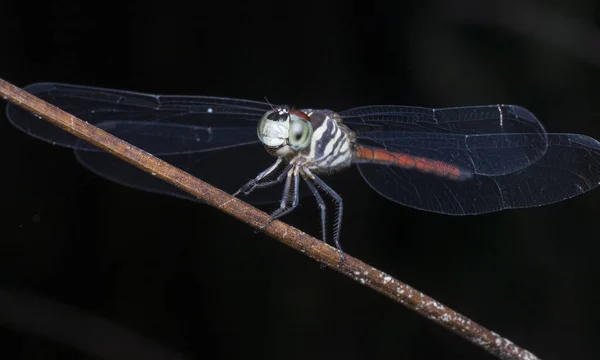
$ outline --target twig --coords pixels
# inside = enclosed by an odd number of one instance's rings
[[[340,257],[337,250],[291,226],[277,220],[263,230],[268,235],[345,275],[381,293],[429,319],[449,329],[501,359],[536,360],[536,356],[429,297],[383,272],[360,261],[346,254],[344,262],[340,262]],[[61,110],[13,85],[0,78],[0,93],[4,98],[103,150],[193,195],[214,207],[256,228],[269,221],[269,215],[173,166],[134,146]]]

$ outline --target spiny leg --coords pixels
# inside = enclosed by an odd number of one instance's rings
[[[293,170],[289,170],[288,174],[284,188],[284,193],[279,208],[272,213],[270,219],[259,229],[263,229],[267,226],[273,221],[291,212],[298,206],[299,202],[299,177],[298,172]],[[294,181],[293,194],[292,204],[288,207],[289,198],[289,194],[291,189],[291,184],[292,176]]]
[[[276,179],[262,182],[258,182],[253,185],[252,188],[244,192],[246,196],[247,195],[253,191],[258,188],[263,188],[271,186],[279,183],[283,181],[284,178],[286,178],[288,172],[292,169],[294,165],[292,164],[288,164],[284,169],[278,176]]]
[[[250,193],[254,189],[256,184],[261,180],[272,173],[272,172],[276,170],[283,160],[282,158],[278,158],[275,163],[260,173],[253,179],[244,185],[233,194],[235,198],[239,193],[243,191],[246,195]],[[250,188],[250,190],[247,189]]]
[[[334,226],[334,231],[333,236],[334,242],[341,254],[341,261],[345,260],[344,259],[344,254],[341,248],[339,241],[341,229],[342,222],[343,208],[343,201],[340,195],[338,194],[322,180],[307,169],[304,169],[305,173],[322,189],[337,203],[337,211],[336,218]]]
[[[327,244],[326,237],[326,206],[325,202],[310,178],[303,176],[305,181],[316,200],[321,212],[321,225],[322,241]]]
[[[289,195],[291,184],[291,170],[288,171],[281,174],[287,175],[286,180],[284,186],[283,194],[282,198],[280,202],[280,207],[272,213],[270,218],[266,223],[255,230],[255,234],[256,233],[260,230],[264,229],[267,226],[274,220],[274,216],[278,210],[280,210],[287,207],[287,204],[289,200]]]
[[[271,215],[269,220],[264,224],[254,231],[256,232],[263,229],[267,226],[274,220],[276,215],[278,211],[282,211],[287,208],[287,204],[289,201],[289,194],[291,186],[291,178],[292,180],[291,169],[281,174],[288,176],[287,177],[284,186],[283,194],[282,198],[280,202],[280,207],[274,211]]]

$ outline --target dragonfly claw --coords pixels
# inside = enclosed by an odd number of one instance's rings
[[[275,218],[270,218],[266,223],[259,227],[259,230],[262,230],[271,224],[274,219]]]

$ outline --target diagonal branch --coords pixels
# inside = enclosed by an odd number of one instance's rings
[[[360,261],[346,254],[345,260],[341,263],[338,251],[332,247],[277,219],[263,230],[268,235],[339,272],[404,305],[410,309],[463,337],[501,359],[512,360],[537,360],[536,356],[429,297],[383,272]],[[5,81],[0,78],[0,95],[5,99],[37,115],[55,125],[105,151],[193,195],[214,207],[256,228],[266,223],[270,219],[269,215],[167,163],[140,149],[112,135],[69,114]]]

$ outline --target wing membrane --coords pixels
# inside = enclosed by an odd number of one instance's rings
[[[340,113],[344,121],[355,131],[360,142],[366,145],[380,147],[390,151],[442,161],[464,169],[473,174],[498,175],[509,173],[526,167],[543,157],[548,146],[547,135],[543,126],[532,113],[521,107],[510,105],[489,105],[440,109],[394,106],[371,106],[347,110]]]
[[[174,154],[179,148],[183,152],[204,151],[214,147],[208,140],[221,146],[234,146],[238,144],[247,144],[252,133],[256,141],[256,123],[270,107],[267,103],[256,102],[247,100],[199,96],[173,96],[155,95],[101,88],[51,83],[31,84],[24,88],[28,92],[94,125],[103,124],[106,131],[118,130],[121,136],[129,132],[127,140],[144,149],[154,146],[158,138],[168,142],[169,154]],[[9,121],[16,127],[30,135],[56,145],[93,151],[97,149],[85,144],[72,135],[63,130],[37,118],[27,111],[10,103],[6,111]],[[177,140],[172,133],[179,137],[189,131],[190,135],[183,136],[182,144],[176,144]],[[190,138],[199,140],[188,141]]]
[[[198,96],[164,96],[109,89],[54,83],[37,83],[23,88],[28,92],[186,171],[228,192],[233,192],[276,160],[265,152],[256,135],[256,128],[259,118],[272,107],[266,103],[238,99]],[[73,148],[79,161],[91,171],[112,181],[131,187],[151,192],[164,194],[197,201],[188,194],[106,153],[14,105],[9,104],[6,111],[9,121],[16,127],[30,135],[56,145]],[[255,192],[246,199],[254,203],[268,203],[278,201],[281,196],[281,188],[275,187]]]
[[[600,182],[600,144],[594,139],[583,135],[571,134],[549,134],[546,154],[536,162],[524,168],[504,175],[492,176],[476,174],[470,178],[459,181],[396,167],[371,164],[359,164],[359,172],[372,188],[383,196],[398,203],[418,209],[453,215],[472,215],[512,208],[519,208],[537,206],[553,203],[576,196],[596,187]]]

